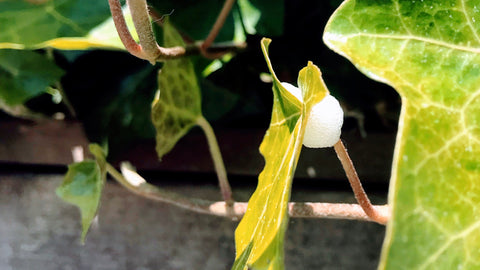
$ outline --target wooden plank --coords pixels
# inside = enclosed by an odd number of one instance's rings
[[[77,122],[48,120],[37,123],[21,121],[5,121],[0,123],[0,162],[43,165],[69,165],[72,161],[72,148],[79,145],[87,149],[88,142],[83,132],[81,124]],[[176,172],[210,173],[214,171],[206,140],[200,129],[195,129],[177,143],[176,147],[159,162],[155,149],[155,144],[153,140],[139,142],[115,158],[112,163],[116,164],[127,159],[140,170],[148,170]],[[353,134],[346,134],[343,138],[355,165],[361,178],[368,182],[388,182],[395,138],[394,134],[369,134],[364,140]],[[253,176],[259,174],[263,168],[264,161],[258,150],[265,131],[258,129],[225,129],[216,131],[220,147],[224,157],[225,165],[229,174]],[[332,149],[313,149],[303,148],[297,170],[296,177],[322,179],[345,179],[343,170]]]
[[[72,162],[72,148],[77,146],[88,147],[88,142],[83,132],[81,125],[77,122],[50,120],[43,120],[37,123],[26,121],[14,120],[0,122],[0,161],[7,162],[46,165],[64,165]]]

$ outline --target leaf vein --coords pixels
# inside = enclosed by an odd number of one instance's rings
[[[47,13],[51,15],[57,20],[62,23],[69,26],[71,28],[79,34],[82,35],[88,32],[88,31],[84,29],[77,24],[73,22],[73,21],[59,13],[55,8],[55,7],[52,1],[52,5],[46,6],[45,11]]]
[[[454,243],[454,242],[467,236],[473,231],[479,228],[480,228],[480,220],[456,234],[449,237],[449,239],[441,246],[429,257],[426,260],[422,265],[420,265],[419,269],[425,269],[431,264]]]
[[[376,38],[383,39],[387,39],[406,40],[422,42],[443,47],[460,51],[463,51],[471,53],[480,54],[480,48],[469,47],[461,45],[453,44],[428,38],[415,36],[403,35],[397,35],[379,34],[359,33],[354,34],[347,35],[347,38],[360,37]]]
[[[464,15],[468,25],[476,39],[480,44],[480,38],[477,32],[472,23],[472,22],[471,18],[467,12],[465,5],[465,0],[460,0],[462,7],[462,12]]]

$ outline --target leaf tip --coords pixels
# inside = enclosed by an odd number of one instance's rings
[[[263,52],[265,59],[266,57],[267,63],[269,63],[268,53],[268,49],[270,44],[272,41],[271,39],[263,37],[260,43],[262,52]]]
[[[269,38],[263,37],[261,40],[261,45],[263,46],[267,46],[268,48],[268,46],[271,42],[272,40]]]

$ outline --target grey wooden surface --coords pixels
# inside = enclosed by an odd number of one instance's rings
[[[98,220],[94,225],[87,238],[86,244],[82,246],[79,239],[80,233],[79,212],[72,206],[62,202],[53,192],[62,179],[62,175],[2,174],[0,176],[0,270],[30,270],[34,269],[61,270],[94,269],[98,270],[167,269],[229,269],[234,259],[234,230],[237,223],[226,219],[193,213],[165,204],[153,202],[130,193],[113,182],[108,182],[104,191]],[[373,223],[340,220],[291,219],[286,240],[286,269],[376,269],[384,234],[384,227]],[[312,189],[306,190],[294,189],[293,200],[305,201],[354,202],[350,192],[328,192]],[[177,184],[164,184],[167,189],[198,197],[216,200],[220,197],[215,185],[184,186]],[[234,190],[237,199],[246,200],[252,192],[252,188],[238,188]],[[386,198],[382,196],[373,196],[374,203],[384,203]]]

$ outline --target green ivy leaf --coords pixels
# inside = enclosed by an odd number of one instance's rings
[[[179,139],[185,135],[197,122],[198,119],[202,117],[201,108],[201,98],[199,85],[196,76],[193,65],[188,57],[166,61],[159,73],[158,78],[158,90],[152,106],[152,121],[156,129],[157,152],[160,159],[173,148]],[[184,46],[183,39],[173,26],[167,20],[164,24],[164,43],[166,47],[180,46]]]
[[[348,58],[369,77],[390,84],[400,93],[403,101],[390,187],[389,203],[392,207],[393,215],[388,225],[379,269],[476,269],[480,267],[480,186],[478,181],[480,177],[480,15],[478,1],[391,1],[347,0],[334,14],[326,27],[324,39],[328,46]]]
[[[33,49],[47,47],[53,47],[59,49],[82,50],[94,47],[103,48],[125,49],[116,32],[109,10],[108,1],[88,0],[47,0],[40,3],[32,3],[28,1],[6,0],[0,2],[0,24],[3,29],[0,33],[0,49],[10,48],[15,49]],[[132,25],[131,19],[127,16],[127,24]]]
[[[303,95],[304,103],[300,101],[284,88],[276,77],[268,57],[268,47],[271,40],[263,39],[261,43],[263,52],[274,81],[273,85],[274,101],[270,126],[260,147],[260,151],[265,159],[266,165],[259,177],[258,187],[248,202],[248,208],[235,233],[237,257],[233,269],[243,270],[248,268],[259,269],[284,269],[283,259],[284,255],[283,244],[288,221],[287,207],[290,196],[291,184],[302,145],[306,121],[312,106],[322,100],[328,92],[321,78],[320,70],[311,63],[299,72],[298,83]]]
[[[54,63],[45,56],[31,51],[9,50],[0,50],[0,99],[2,99],[6,106],[20,105],[29,99],[47,91],[48,87],[59,81],[64,72]]]
[[[84,243],[86,235],[91,224],[97,213],[100,202],[101,195],[106,177],[106,165],[105,154],[101,147],[95,144],[91,144],[89,147],[91,152],[96,157],[96,161],[88,160],[69,165],[67,173],[62,184],[56,189],[56,193],[61,199],[78,207],[81,213],[82,229],[82,236],[81,234],[82,243]]]

